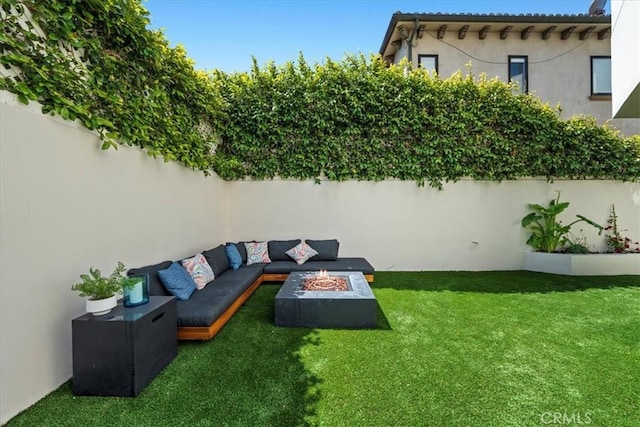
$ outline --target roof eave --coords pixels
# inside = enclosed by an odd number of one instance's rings
[[[611,24],[611,15],[592,16],[588,15],[551,15],[529,14],[525,15],[479,14],[452,14],[406,13],[397,12],[393,14],[379,50],[379,54],[383,55],[390,41],[390,39],[396,26],[400,22],[430,21],[445,22],[470,22],[475,23],[479,22],[496,23],[521,23],[556,24],[560,23],[569,24]]]

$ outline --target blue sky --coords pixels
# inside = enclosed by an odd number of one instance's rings
[[[172,45],[180,44],[187,50],[187,56],[195,61],[195,68],[202,70],[218,69],[227,72],[251,70],[251,56],[255,56],[261,66],[271,59],[277,64],[296,60],[301,50],[309,63],[321,62],[327,57],[338,61],[347,53],[377,53],[393,13],[399,11],[406,13],[507,13],[586,14],[592,0],[520,0],[500,1],[478,0],[459,1],[447,0],[416,1],[358,0],[291,0],[287,1],[247,0],[143,0],[143,6],[150,12],[151,28],[161,28]],[[610,13],[609,1],[606,7],[606,13]]]

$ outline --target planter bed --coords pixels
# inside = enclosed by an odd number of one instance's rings
[[[569,254],[534,252],[525,252],[524,259],[524,269],[530,271],[567,275],[586,276],[609,275],[640,275],[640,254],[633,253],[623,254]]]

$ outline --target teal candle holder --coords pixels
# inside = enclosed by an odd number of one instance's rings
[[[138,276],[130,276],[131,279],[137,280],[133,286],[127,287],[123,289],[123,305],[126,307],[132,307],[137,306],[148,303],[149,299],[149,294],[148,275],[140,275]]]

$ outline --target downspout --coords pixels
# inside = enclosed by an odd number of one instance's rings
[[[413,48],[412,44],[415,37],[417,33],[419,26],[419,19],[416,18],[414,22],[414,26],[412,30],[412,32],[410,36],[406,41],[407,41],[408,48],[408,52],[407,56],[409,61],[412,65],[413,66],[412,50]]]

